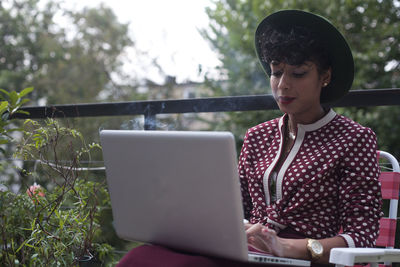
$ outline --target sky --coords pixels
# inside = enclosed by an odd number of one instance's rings
[[[130,35],[139,50],[145,52],[139,57],[134,53],[129,53],[125,61],[125,71],[136,73],[141,78],[145,77],[159,83],[163,83],[163,76],[151,64],[151,58],[158,58],[158,62],[166,75],[177,76],[177,82],[194,81],[202,81],[207,70],[212,73],[216,66],[220,64],[217,56],[212,50],[208,42],[199,34],[198,29],[207,28],[208,18],[205,12],[205,8],[212,5],[211,0],[92,0],[68,0],[64,4],[74,9],[81,9],[86,6],[95,7],[102,2],[113,9],[120,22],[130,23]],[[199,75],[199,64],[203,69]]]

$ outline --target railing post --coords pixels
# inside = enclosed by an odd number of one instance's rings
[[[145,107],[144,114],[144,130],[156,130],[156,113],[152,105],[150,104],[149,104]]]

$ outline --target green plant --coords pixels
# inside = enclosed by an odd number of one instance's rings
[[[90,160],[90,152],[94,149],[101,149],[97,143],[86,145],[82,136],[78,131],[61,125],[57,120],[48,119],[42,124],[32,120],[26,120],[24,124],[24,135],[17,147],[15,156],[27,160],[39,160],[41,180],[47,181],[49,190],[38,201],[34,201],[35,211],[30,228],[26,230],[32,233],[23,246],[30,256],[30,265],[58,265],[69,266],[77,263],[82,259],[90,257],[98,251],[102,252],[96,256],[103,258],[112,256],[112,247],[107,244],[95,243],[100,228],[98,219],[102,207],[109,206],[109,198],[104,181],[100,182],[90,178],[87,168],[82,168],[80,164],[82,159]],[[26,172],[27,176],[33,176],[38,174]]]
[[[26,88],[20,92],[13,91],[9,92],[3,89],[0,89],[1,94],[0,95],[0,145],[9,143],[11,138],[10,134],[15,131],[19,131],[22,129],[18,128],[8,127],[11,123],[10,118],[14,115],[18,113],[27,114],[27,112],[20,109],[24,104],[31,101],[25,96],[34,90],[31,86],[30,88]],[[5,152],[3,148],[0,149],[3,154]]]
[[[29,240],[29,234],[26,229],[30,226],[33,215],[34,208],[34,204],[28,196],[24,194],[16,194],[10,191],[0,191],[0,217],[1,239],[0,243],[1,245],[0,262],[2,266],[13,266],[17,264],[21,261],[17,255],[25,255],[26,241]]]
[[[33,89],[27,89],[19,93],[14,92],[9,93],[4,90],[0,90],[7,97],[0,104],[0,136],[3,144],[8,144],[12,139],[14,145],[13,149],[15,157],[35,164],[27,164],[19,168],[23,186],[19,193],[8,190],[0,191],[0,266],[78,266],[82,260],[92,259],[92,262],[100,262],[104,265],[115,265],[113,247],[103,241],[99,219],[104,209],[110,208],[109,194],[104,179],[97,179],[96,173],[90,171],[90,152],[101,148],[97,143],[86,144],[81,133],[69,127],[62,126],[58,120],[50,119],[40,122],[28,119],[21,128],[13,127],[9,119],[13,114],[21,112],[20,106],[28,101],[22,99]],[[17,140],[13,141],[11,132],[20,131],[23,136]],[[89,162],[89,165],[82,166],[82,161]]]

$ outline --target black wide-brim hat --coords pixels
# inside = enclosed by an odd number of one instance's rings
[[[301,26],[309,29],[319,36],[330,56],[332,72],[330,83],[326,87],[322,88],[320,97],[321,103],[325,103],[334,101],[345,95],[350,89],[352,85],[354,77],[354,62],[351,50],[348,44],[342,34],[326,19],[318,15],[303,11],[297,10],[283,10],[274,13],[264,18],[258,26],[255,35],[255,43],[257,55],[267,75],[271,76],[271,70],[270,65],[261,59],[261,45],[259,39],[266,28],[273,28],[279,31],[286,32],[290,31],[295,26]]]

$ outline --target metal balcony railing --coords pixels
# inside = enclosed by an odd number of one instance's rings
[[[29,118],[36,119],[50,117],[82,117],[105,116],[143,115],[145,120],[144,126],[145,130],[152,130],[156,128],[156,116],[159,114],[170,114],[189,113],[212,112],[250,111],[261,110],[272,110],[278,108],[272,95],[255,95],[251,96],[237,96],[172,100],[141,101],[106,103],[80,104],[28,107],[22,108],[30,113],[28,115],[18,114],[17,118]],[[341,99],[325,106],[334,107],[356,107],[379,106],[391,106],[400,105],[400,88],[393,88],[395,89],[353,90]]]

